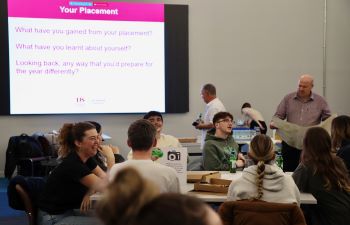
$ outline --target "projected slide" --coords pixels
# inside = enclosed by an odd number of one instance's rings
[[[72,113],[122,113],[145,112],[151,110],[165,111],[164,27],[164,4],[151,4],[54,0],[56,1],[38,0],[8,0],[10,86],[10,114],[49,114]]]

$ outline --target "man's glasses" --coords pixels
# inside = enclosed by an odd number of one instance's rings
[[[234,121],[230,119],[225,119],[217,121],[217,123],[223,122],[228,123],[233,123],[234,125]]]

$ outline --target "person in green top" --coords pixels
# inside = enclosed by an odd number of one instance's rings
[[[208,131],[205,140],[203,151],[203,164],[204,170],[211,171],[217,170],[222,171],[229,170],[230,164],[230,158],[231,154],[236,154],[238,157],[236,163],[237,167],[244,167],[244,157],[241,153],[237,154],[239,150],[239,146],[235,141],[232,136],[233,120],[233,116],[228,112],[220,112],[214,115],[213,122],[214,128]]]

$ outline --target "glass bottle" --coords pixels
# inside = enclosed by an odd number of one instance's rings
[[[236,173],[236,168],[237,154],[236,150],[232,148],[230,153],[229,166],[229,172],[232,173]]]
[[[277,154],[276,157],[276,163],[282,170],[283,168],[283,158],[281,154]]]

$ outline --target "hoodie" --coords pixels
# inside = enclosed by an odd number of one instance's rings
[[[300,194],[299,190],[291,176],[286,174],[275,164],[265,164],[265,172],[263,180],[263,195],[261,200],[269,202],[282,203],[296,203],[300,206]],[[257,191],[256,178],[257,180],[257,165],[254,165],[244,169],[240,178],[232,182],[229,188],[228,195],[228,200],[230,201],[248,199],[252,199],[257,196],[258,192]]]
[[[232,150],[235,150],[237,156],[238,154],[239,147],[233,138],[231,134],[225,139],[220,138],[215,136],[215,128],[213,128],[207,132],[207,133],[203,150],[203,164],[204,170],[211,171],[224,171],[229,170],[230,165],[229,161]]]

